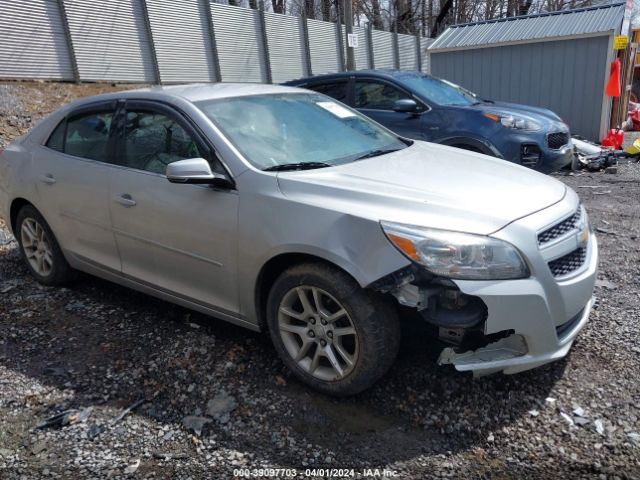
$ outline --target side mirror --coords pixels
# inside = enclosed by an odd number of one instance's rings
[[[416,101],[412,99],[401,99],[394,102],[392,109],[396,112],[403,113],[415,113],[419,111],[419,107]]]
[[[233,188],[233,184],[226,175],[215,173],[212,171],[208,161],[202,158],[192,158],[173,162],[167,165],[166,172],[166,176],[170,183],[195,184],[208,184],[222,188]]]

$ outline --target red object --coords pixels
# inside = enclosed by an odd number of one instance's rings
[[[631,118],[633,129],[635,131],[640,131],[640,109],[635,109],[637,110],[634,110],[629,113],[629,117]]]
[[[611,64],[610,73],[610,77],[605,89],[605,95],[612,97],[620,97],[621,94],[620,77],[621,64],[619,59],[615,59]]]
[[[610,129],[606,138],[601,141],[602,146],[612,147],[617,150],[621,148],[624,138],[624,131],[621,129]]]

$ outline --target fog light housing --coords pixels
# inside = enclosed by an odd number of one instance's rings
[[[541,153],[540,149],[537,145],[533,144],[522,144],[521,147],[521,164],[526,167],[533,168],[537,165],[540,159]]]

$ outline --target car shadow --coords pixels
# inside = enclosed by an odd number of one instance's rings
[[[299,456],[278,445],[265,432],[285,433],[299,444],[313,444],[335,452],[334,459],[358,458],[363,465],[376,467],[425,455],[445,454],[485,445],[489,434],[514,422],[531,410],[541,408],[554,384],[562,377],[566,360],[513,376],[498,375],[476,379],[435,363],[442,345],[428,338],[426,326],[412,319],[403,319],[403,338],[398,359],[388,374],[372,388],[351,398],[331,398],[308,389],[289,374],[274,352],[267,337],[84,274],[70,289],[44,288],[31,279],[15,254],[1,256],[0,280],[15,287],[0,299],[8,308],[0,317],[1,336],[0,365],[41,384],[72,393],[69,399],[41,407],[32,425],[63,408],[94,406],[126,407],[142,397],[148,401],[134,413],[162,425],[179,425],[185,415],[201,414],[206,408],[207,400],[223,390],[237,397],[240,405],[232,415],[232,421],[242,421],[248,428],[232,430],[215,422],[206,426],[202,436],[215,435],[218,440],[252,455],[254,460],[301,468]],[[251,425],[262,425],[258,433]]]

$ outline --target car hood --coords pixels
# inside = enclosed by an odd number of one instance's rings
[[[476,106],[479,108],[488,111],[498,111],[514,115],[525,116],[533,120],[542,120],[553,123],[563,124],[561,118],[556,114],[550,110],[544,108],[512,103],[495,101],[491,103],[483,103]]]
[[[565,195],[566,187],[559,181],[520,166],[484,155],[445,146],[416,141],[411,147],[389,154],[334,167],[304,171],[278,173],[278,184],[282,194],[291,200],[377,221],[382,220],[480,234],[491,234],[516,220],[559,202]]]

